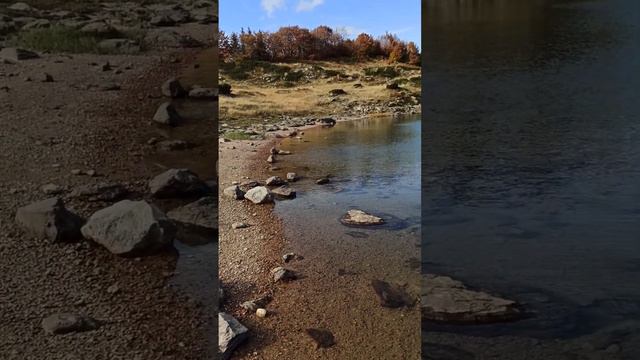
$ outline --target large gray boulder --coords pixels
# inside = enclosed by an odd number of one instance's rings
[[[46,238],[54,242],[70,242],[82,239],[80,229],[84,223],[84,219],[66,209],[62,200],[58,198],[52,198],[34,203],[18,209],[15,218],[18,225],[31,235],[41,238]]]
[[[230,358],[234,350],[243,342],[248,338],[248,329],[232,316],[221,311],[218,315],[219,328],[218,329],[218,337],[219,341],[218,348],[222,359],[226,360]]]
[[[182,120],[182,118],[177,111],[173,105],[169,102],[165,102],[159,106],[154,115],[153,120],[157,123],[164,124],[162,125],[177,126]]]
[[[273,196],[267,188],[263,186],[260,186],[252,188],[245,193],[244,197],[249,200],[255,204],[262,204],[269,203],[273,202]]]
[[[155,197],[162,198],[198,195],[203,195],[210,192],[211,190],[198,176],[198,175],[187,169],[170,169],[152,179],[149,183],[149,187],[150,191]]]
[[[218,204],[217,197],[204,197],[196,201],[168,212],[167,215],[170,219],[174,220],[178,228],[177,238],[184,243],[197,245],[209,243],[217,240],[218,230]]]
[[[85,315],[70,313],[58,313],[49,316],[42,320],[42,326],[46,334],[54,335],[93,330],[98,328],[98,323],[93,319]]]
[[[171,244],[176,234],[176,226],[158,208],[143,201],[137,201],[123,200],[107,208],[100,210],[92,215],[81,230],[83,235],[88,239],[92,240],[106,247],[111,253],[126,256],[137,256],[151,253]]]
[[[451,323],[467,323],[471,324],[484,323],[491,323],[515,320],[522,315],[519,305],[514,301],[497,297],[484,292],[467,289],[463,283],[446,276],[427,274],[423,279],[423,292],[421,301],[422,315],[423,319]]]

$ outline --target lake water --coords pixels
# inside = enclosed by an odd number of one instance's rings
[[[454,276],[474,287],[482,288],[522,302],[532,317],[515,323],[488,327],[447,327],[425,324],[425,330],[491,335],[500,334],[540,337],[575,337],[618,322],[640,318],[640,112],[640,2],[631,0],[589,1],[429,1],[424,6],[426,67],[424,71],[426,99],[424,106],[423,233],[423,271]]]
[[[421,124],[419,114],[408,117],[383,117],[341,122],[331,128],[317,128],[306,130],[301,140],[293,138],[283,140],[279,148],[292,151],[292,155],[278,157],[278,170],[273,173],[284,177],[287,172],[297,172],[303,179],[292,184],[298,194],[296,199],[277,201],[275,211],[285,224],[286,250],[304,256],[304,260],[291,263],[295,270],[304,275],[303,280],[291,284],[279,298],[290,298],[291,308],[304,308],[307,325],[313,327],[315,319],[335,334],[338,344],[332,356],[336,358],[375,358],[383,354],[383,358],[418,358],[420,349],[420,318],[418,306],[403,310],[381,308],[370,282],[375,279],[406,285],[408,292],[418,298],[420,289],[420,148]],[[379,227],[358,228],[343,226],[338,219],[354,207],[382,217],[388,223]],[[317,185],[315,179],[331,175],[331,184]]]

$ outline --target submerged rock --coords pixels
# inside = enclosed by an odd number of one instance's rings
[[[380,301],[381,306],[390,308],[411,307],[415,304],[415,300],[407,293],[404,287],[379,280],[374,280],[371,284]]]
[[[376,225],[380,225],[385,223],[383,219],[379,217],[369,214],[361,210],[353,209],[347,212],[340,220],[343,224],[350,225],[359,225],[363,226]]]
[[[325,177],[326,178],[321,178],[317,180],[316,179],[316,184],[320,185],[324,185],[329,183],[330,181],[330,179]]]
[[[82,238],[80,230],[84,223],[84,219],[66,209],[62,200],[58,198],[52,198],[37,202],[18,209],[15,218],[16,223],[27,232],[32,235],[41,238],[45,238],[55,242],[69,242],[79,240]]]
[[[177,239],[184,243],[193,244],[206,244],[217,240],[218,230],[218,203],[216,197],[204,197],[196,201],[168,212],[167,216],[175,222],[177,226]]]
[[[273,191],[271,192],[277,197],[283,199],[292,199],[296,197],[296,191],[293,189],[287,186],[282,186],[271,190]]]
[[[522,314],[518,304],[514,301],[501,298],[482,292],[467,289],[464,284],[449,277],[427,274],[423,280],[423,291],[421,305],[423,319],[451,323],[466,323],[470,324],[512,321],[518,319]]]
[[[84,315],[71,313],[59,313],[48,316],[41,322],[45,333],[54,335],[55,334],[63,334],[75,332],[79,332],[93,330],[98,328],[98,323],[92,318]]]
[[[243,342],[248,338],[248,329],[232,316],[221,311],[218,315],[218,320],[219,324],[218,329],[218,348],[223,360],[228,360],[231,356],[233,351]]]
[[[100,210],[93,214],[82,228],[82,233],[86,238],[94,241],[106,247],[111,253],[124,256],[146,254],[156,251],[172,243],[176,233],[175,225],[158,208],[143,201],[137,201],[123,200],[107,208]]]

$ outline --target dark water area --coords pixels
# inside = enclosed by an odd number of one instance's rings
[[[491,335],[502,334],[542,337],[573,337],[625,320],[640,318],[640,137],[640,2],[632,0],[572,1],[423,1],[423,34],[425,51],[423,122],[423,272],[451,275],[471,285],[522,302],[531,315],[523,321],[495,326],[450,327],[425,324],[425,330]]]

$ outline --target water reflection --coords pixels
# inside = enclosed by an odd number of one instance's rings
[[[633,286],[640,278],[640,271],[631,265],[640,259],[640,247],[637,242],[640,231],[640,188],[635,181],[640,174],[640,99],[637,90],[640,86],[638,1],[470,1],[429,1],[425,3],[426,98],[424,127],[425,161],[423,174],[424,270],[456,276],[476,286],[500,292],[527,303],[538,315],[523,322],[499,327],[498,333],[570,336],[580,331],[590,331],[619,319],[619,310],[630,318],[639,318],[635,312],[598,306],[610,299],[640,299],[640,290]]]

